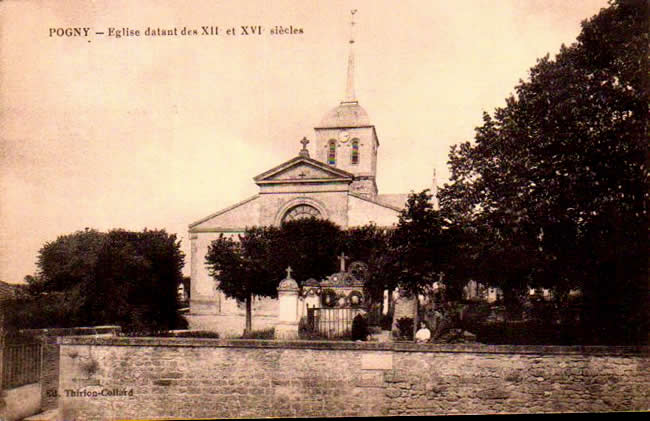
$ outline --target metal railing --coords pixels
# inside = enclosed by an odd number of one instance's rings
[[[355,316],[364,312],[361,308],[308,308],[308,325],[313,332],[327,338],[333,338],[349,336],[351,333],[353,320]]]
[[[40,343],[29,343],[25,344],[5,344],[3,352],[2,389],[9,389],[40,381],[42,352]]]

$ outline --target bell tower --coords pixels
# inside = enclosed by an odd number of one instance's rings
[[[365,110],[360,106],[356,97],[354,86],[355,66],[354,39],[355,16],[357,9],[351,11],[349,48],[345,96],[338,106],[328,112],[322,120],[319,126],[315,127],[316,141],[315,158],[323,162],[351,173],[355,176],[350,189],[354,192],[369,197],[375,197],[378,191],[376,181],[377,151],[379,144],[375,128],[371,123]]]

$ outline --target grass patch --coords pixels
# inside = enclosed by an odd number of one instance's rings
[[[275,328],[266,328],[268,329],[254,330],[250,331],[246,331],[241,335],[240,339],[274,339],[275,335]]]

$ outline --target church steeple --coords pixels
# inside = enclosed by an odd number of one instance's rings
[[[354,35],[354,26],[355,28],[354,16],[358,10],[356,9],[352,10],[351,9],[350,32],[348,62],[347,75],[345,97],[344,101],[341,103],[357,103],[354,85],[355,61],[354,42],[355,44]]]
[[[316,136],[315,143],[315,159],[354,174],[354,178],[349,191],[369,197],[374,197],[378,193],[376,183],[377,150],[379,143],[376,132],[365,110],[360,106],[356,96],[355,87],[355,17],[357,10],[350,10],[350,35],[348,41],[348,55],[345,96],[341,102],[324,116],[319,126],[315,127]]]

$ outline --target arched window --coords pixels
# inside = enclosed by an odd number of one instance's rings
[[[312,218],[321,219],[322,217],[320,212],[315,208],[309,205],[305,204],[301,204],[294,207],[287,211],[283,217],[282,222],[285,222],[295,220]]]
[[[328,158],[328,164],[333,166],[336,165],[336,140],[332,139],[329,141]]]
[[[352,145],[351,156],[351,164],[358,164],[359,162],[359,139],[353,139],[351,145]]]

